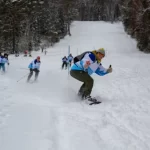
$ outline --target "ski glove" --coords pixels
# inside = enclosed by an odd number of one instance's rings
[[[112,71],[112,68],[108,68],[107,71],[109,73],[113,72]]]
[[[85,65],[84,66],[85,70],[86,69],[89,67],[90,63],[90,61],[86,61]]]

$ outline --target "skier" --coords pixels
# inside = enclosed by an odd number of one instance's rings
[[[28,75],[27,82],[29,82],[31,77],[32,77],[33,73],[34,70],[35,74],[35,80],[33,81],[36,81],[38,77],[40,70],[39,72],[41,61],[40,60],[40,56],[37,57],[37,58],[30,63],[28,67],[30,70],[29,77]]]
[[[74,59],[74,65],[71,67],[70,74],[72,77],[82,82],[84,82],[83,83],[79,90],[78,95],[81,99],[86,99],[90,101],[91,101],[95,98],[92,98],[90,95],[92,91],[94,81],[92,77],[90,75],[93,73],[95,73],[99,75],[100,76],[102,76],[112,72],[111,64],[108,69],[106,69],[104,68],[101,63],[102,58],[106,57],[105,56],[105,52],[104,48],[99,48],[101,49],[95,50],[90,52],[90,51],[85,52],[80,55],[76,56]]]
[[[45,47],[44,45],[41,45],[41,50],[43,54]]]
[[[29,53],[29,57],[32,57],[31,52],[30,50]]]
[[[8,54],[6,52],[3,57],[1,54],[0,59],[0,71],[2,67],[2,69],[5,74],[6,69],[5,71],[5,64],[6,62],[9,66]]]
[[[17,51],[15,51],[15,57],[19,57],[19,52]]]
[[[47,52],[47,51],[45,50],[44,52],[46,56]]]
[[[70,66],[71,66],[73,58],[72,54],[71,53],[68,57],[68,62]]]
[[[28,51],[26,49],[24,52],[24,57],[27,57]]]
[[[67,68],[68,61],[67,63],[68,60],[66,56],[65,55],[62,59],[62,63],[63,61],[62,66],[62,70],[64,67],[64,65],[66,70]]]

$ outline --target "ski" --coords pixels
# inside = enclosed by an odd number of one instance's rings
[[[99,104],[103,102],[97,101],[94,102],[92,102],[88,105],[94,105],[92,104],[96,105],[94,104]]]

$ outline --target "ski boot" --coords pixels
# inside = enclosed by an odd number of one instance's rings
[[[88,96],[84,97],[84,99],[92,102],[96,102],[97,101],[96,98],[92,98],[89,94]]]
[[[88,96],[87,96],[84,98],[90,102],[89,105],[98,104],[102,103],[96,99],[97,98],[91,97],[90,95]]]

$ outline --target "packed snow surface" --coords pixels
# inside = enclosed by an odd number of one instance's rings
[[[25,57],[21,54],[18,58],[12,55],[9,56],[10,64],[5,74],[0,74],[0,150],[150,150],[150,62],[150,55],[138,51],[136,47],[136,42],[127,35],[124,31],[121,23],[116,23],[112,24],[103,22],[73,22],[71,26],[71,32],[72,36],[67,36],[52,47],[47,49],[47,56],[40,51],[32,53],[32,57]],[[77,99],[76,95],[82,83],[74,79],[68,74],[68,70],[61,70],[61,60],[63,56],[68,55],[68,48],[69,44],[72,55],[75,56],[85,51],[88,51],[102,47],[106,49],[106,56],[102,61],[103,66],[107,67],[111,64],[113,69],[112,73],[102,77],[95,74],[91,76],[94,78],[94,87],[92,92],[92,96],[99,96],[102,102],[101,104],[90,106],[86,103]],[[38,56],[41,56],[41,67],[39,77],[37,83],[26,83],[27,75],[29,73],[28,66],[31,61]],[[24,78],[20,80],[23,76]]]

